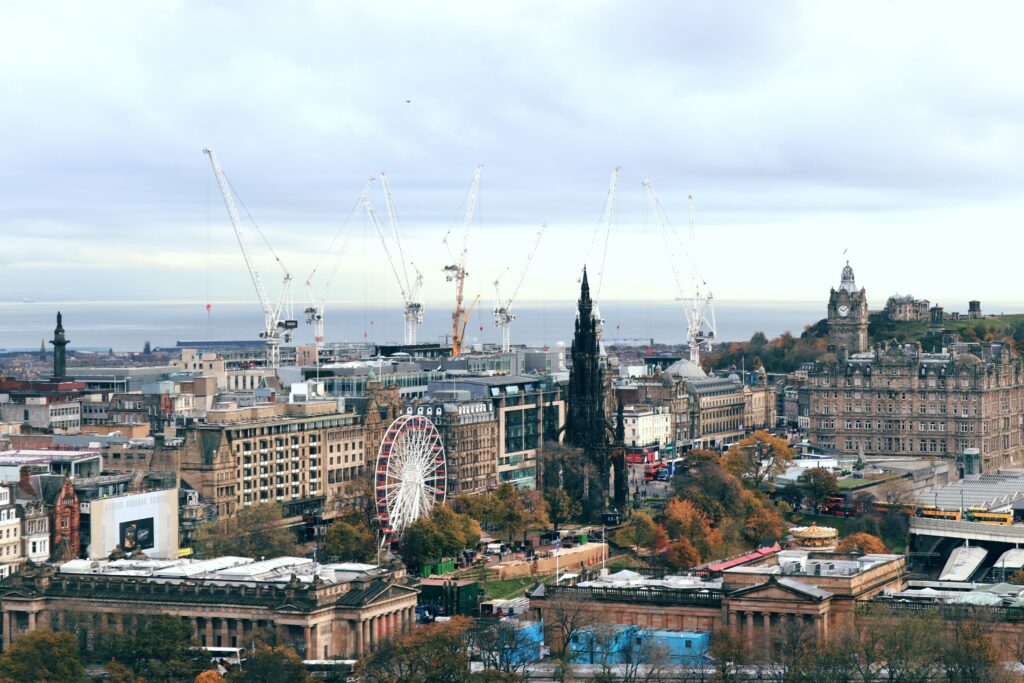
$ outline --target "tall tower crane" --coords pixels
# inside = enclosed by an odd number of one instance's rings
[[[402,269],[397,265],[389,242],[387,230],[376,212],[367,194],[363,196],[362,202],[374,228],[380,239],[394,276],[399,285],[403,298],[405,310],[405,344],[416,344],[416,327],[422,320],[423,306],[418,300],[420,286],[422,282],[422,275],[414,268],[417,276],[411,288],[408,278],[405,274],[404,261],[400,261]]]
[[[482,165],[477,165],[467,197],[461,251],[457,256],[453,253],[448,240],[451,233],[450,228],[443,241],[454,263],[443,268],[447,281],[456,283],[456,305],[452,315],[452,358],[460,357],[466,324],[479,296],[475,298],[468,310],[464,308],[464,286],[467,275],[466,268],[468,233],[478,196]]]
[[[229,183],[214,151],[204,147],[203,152],[208,156],[244,259],[264,314],[264,329],[259,335],[266,340],[267,348],[266,362],[269,367],[276,368],[280,366],[280,343],[282,339],[287,343],[291,341],[292,332],[299,325],[293,316],[291,293],[292,276],[254,221],[256,229],[283,275],[280,293],[276,302],[271,300],[266,293],[261,277],[250,254],[242,224]]]
[[[596,330],[599,342],[602,336],[604,320],[601,314],[599,307],[611,227],[613,219],[616,194],[621,167],[615,167],[612,172],[608,191],[600,222],[595,230],[588,254],[588,259],[599,239],[603,236],[603,244],[601,245],[600,268],[597,272],[595,285],[592,289],[593,305],[593,314],[597,322]]]
[[[370,177],[359,199],[347,218],[336,232],[327,249],[322,255],[305,281],[305,287],[309,304],[304,310],[307,324],[314,326],[314,341],[317,349],[322,349],[324,342],[324,319],[326,298],[330,286],[339,268],[341,257],[344,253],[351,235],[350,228],[364,205],[363,200],[367,196],[374,179]],[[335,244],[342,239],[333,268],[321,290],[318,297],[314,290],[313,280],[321,266],[329,255],[333,252]]]
[[[512,305],[525,278],[527,272],[547,226],[543,224],[539,229],[531,242],[524,265],[521,270],[519,278],[510,296],[504,300],[501,295],[500,286],[501,278],[508,272],[508,268],[495,280],[494,284],[497,301],[494,311],[495,325],[501,329],[501,350],[506,353],[510,351],[510,324],[517,318],[512,312]]]
[[[401,237],[400,226],[386,174],[381,170],[380,175],[385,198],[390,229],[397,248],[399,259],[402,265],[401,274],[403,279],[399,280],[399,285],[403,295],[405,324],[404,331],[404,345],[415,345],[417,340],[417,327],[424,321],[424,306],[420,296],[423,280],[422,274],[411,260],[407,261]],[[407,265],[412,267],[415,277],[410,281]],[[392,265],[397,277],[399,271]]]
[[[712,292],[706,290],[707,284],[699,275],[698,268],[693,201],[692,195],[689,196],[689,243],[688,256],[690,263],[690,285],[689,290],[684,289],[675,246],[681,243],[681,239],[665,214],[657,197],[650,179],[644,179],[643,184],[646,195],[661,229],[678,293],[678,300],[682,302],[687,326],[687,341],[689,348],[689,360],[693,363],[699,365],[702,348],[710,352],[712,340],[716,337],[716,325]]]

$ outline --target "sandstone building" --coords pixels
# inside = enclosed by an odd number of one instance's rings
[[[272,403],[243,408],[230,407],[207,411],[206,422],[188,432],[179,454],[180,478],[216,506],[218,516],[234,515],[240,507],[267,502],[279,502],[294,510],[305,504],[310,512],[323,511],[325,516],[332,516],[336,510],[335,500],[348,493],[344,483],[366,477],[366,444],[360,416],[354,412],[339,412],[335,401],[312,401],[299,403]]]
[[[1003,466],[1019,466],[1022,461],[1022,415],[1024,411],[1024,366],[1019,356],[1005,344],[956,343],[938,353],[924,353],[919,344],[887,343],[868,349],[865,289],[854,288],[852,268],[845,266],[840,290],[832,290],[828,311],[830,352],[809,370],[806,385],[809,396],[809,439],[817,445],[847,454],[957,456],[969,448],[980,449],[983,471],[992,472]]]
[[[415,622],[416,589],[402,585],[400,574],[370,565],[348,563],[319,565],[306,558],[285,557],[257,562],[247,558],[225,557],[196,561],[121,560],[96,562],[76,559],[57,568],[27,564],[19,573],[0,581],[0,606],[3,643],[5,647],[21,634],[43,628],[74,631],[88,644],[105,631],[127,632],[138,628],[148,617],[163,614],[173,615],[192,627],[199,645],[214,647],[244,647],[258,638],[293,647],[304,659],[357,658],[385,638],[409,631]]]

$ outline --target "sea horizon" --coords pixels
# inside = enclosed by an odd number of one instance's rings
[[[56,311],[61,310],[71,349],[111,348],[116,351],[141,350],[148,341],[152,347],[173,347],[180,341],[258,340],[264,317],[258,305],[251,302],[216,302],[208,313],[204,302],[94,301],[0,302],[0,351],[35,350],[52,336]],[[788,331],[796,336],[826,316],[826,302],[754,301],[716,300],[717,340],[721,342],[747,341],[758,330],[771,338]],[[606,300],[601,305],[607,343],[644,340],[676,345],[685,341],[685,326],[680,303],[660,301]],[[404,322],[401,307],[394,304],[328,303],[325,309],[325,335],[327,342],[362,342],[389,343],[402,341]],[[513,306],[517,317],[511,329],[512,343],[539,346],[571,341],[576,308],[575,300],[524,301]],[[451,329],[450,302],[425,303],[425,321],[418,331],[419,342],[444,342]],[[466,330],[467,343],[497,343],[501,339],[494,321],[491,301],[476,306]],[[292,344],[312,344],[312,327],[305,324],[304,304],[296,304],[294,314],[299,323]],[[985,310],[990,312],[1024,312],[1024,304]]]

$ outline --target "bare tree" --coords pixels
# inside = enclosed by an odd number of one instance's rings
[[[894,477],[887,480],[878,486],[876,495],[877,499],[890,505],[896,506],[908,503],[913,500],[913,489],[907,480],[901,477]]]
[[[729,628],[721,628],[713,633],[709,655],[714,672],[714,680],[723,683],[742,680],[741,668],[750,661],[750,655],[742,636],[734,630]]]
[[[535,660],[539,646],[532,635],[515,620],[507,618],[503,619],[479,619],[468,634],[472,651],[479,658],[486,669],[508,674],[525,674],[531,662]]]
[[[551,592],[551,596],[546,598],[547,607],[544,611],[545,615],[545,625],[553,632],[556,647],[552,650],[561,657],[568,659],[572,638],[585,629],[597,623],[596,613],[591,609],[592,603],[583,596],[573,592],[564,592],[557,587],[553,588],[546,589]]]
[[[671,655],[667,646],[658,642],[649,632],[641,631],[634,636],[629,638],[622,645],[620,650],[622,662],[618,669],[619,681],[623,683],[645,683],[664,680],[672,663]]]

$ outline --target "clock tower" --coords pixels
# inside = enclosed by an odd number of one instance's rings
[[[868,328],[869,316],[865,288],[857,289],[853,271],[848,261],[842,272],[839,289],[831,289],[827,312],[829,350],[835,353],[841,359],[850,354],[861,353],[868,350]]]

